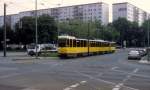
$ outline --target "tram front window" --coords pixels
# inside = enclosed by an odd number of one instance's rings
[[[61,47],[66,47],[66,40],[64,39],[60,39],[59,42],[58,46]]]

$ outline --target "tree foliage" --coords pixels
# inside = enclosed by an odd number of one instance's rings
[[[6,34],[7,44],[13,44],[15,39],[14,36],[15,38],[15,34],[13,30],[10,30],[12,29],[8,26],[6,26]],[[4,27],[1,27],[0,30],[0,49],[4,48],[3,47],[3,43],[2,42],[4,38]],[[9,40],[9,41],[8,42],[8,40]]]
[[[39,16],[37,20],[38,22],[38,39],[39,43],[50,43],[57,40],[57,27],[54,19],[51,17],[47,15],[41,15],[43,16]],[[26,45],[27,44],[34,43],[35,41],[35,18],[33,17],[23,17],[16,25],[16,36],[19,37],[17,41],[18,42]]]
[[[146,46],[148,38],[148,31],[150,28],[150,20],[146,20],[140,27],[137,22],[131,22],[127,20],[124,18],[120,18],[117,20],[107,25],[102,25],[100,21],[91,21],[87,22],[78,20],[68,20],[64,22],[60,22],[56,24],[56,21],[51,17],[47,15],[43,15],[38,17],[38,39],[39,43],[52,43],[53,41],[57,41],[57,36],[59,32],[59,35],[65,34],[78,37],[79,38],[88,38],[88,29],[89,31],[89,35],[90,39],[102,39],[112,41],[114,41],[121,45],[123,45],[123,41],[125,41],[127,42],[127,46]],[[10,39],[9,44],[14,44],[12,43],[21,44],[27,45],[26,44],[34,43],[35,41],[35,18],[33,17],[22,17],[19,22],[16,23],[15,28],[16,26],[15,31],[10,29],[11,28],[7,26],[7,38]],[[0,30],[0,41],[3,41],[3,27],[1,27]],[[2,43],[0,43],[0,48],[2,48]],[[57,31],[58,28],[58,33]]]
[[[119,36],[118,32],[114,29],[116,28],[112,28],[114,27],[110,24],[107,26],[102,25],[100,21],[93,21],[85,22],[77,20],[71,20],[67,22],[63,22],[59,23],[59,27],[60,31],[58,31],[62,34],[72,35],[77,37],[80,38],[88,38],[88,28],[89,30],[89,37],[92,39],[102,39],[109,40],[113,40],[115,41]]]

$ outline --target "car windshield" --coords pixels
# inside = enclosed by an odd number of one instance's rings
[[[35,45],[28,45],[28,47],[26,48],[31,49],[35,49]],[[38,46],[37,47],[38,49]]]
[[[136,51],[130,51],[129,54],[138,54],[140,52]]]

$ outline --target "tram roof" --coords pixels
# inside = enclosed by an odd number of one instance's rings
[[[89,39],[82,39],[79,38],[75,40],[82,40],[87,41]]]
[[[91,40],[89,41],[101,42],[108,42],[100,39],[96,39],[98,40]]]
[[[65,39],[76,39],[76,37],[72,36],[64,35],[62,36],[58,36],[58,38]]]

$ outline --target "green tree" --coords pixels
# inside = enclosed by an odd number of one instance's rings
[[[124,18],[119,18],[119,19],[113,22],[113,26],[120,34],[120,40],[119,41],[121,45],[123,45],[123,41],[128,39],[127,38],[126,36],[129,36],[127,35],[128,33],[129,28],[130,30],[131,23],[127,20]]]
[[[18,43],[19,45],[20,43],[25,45],[30,43],[34,43],[35,41],[35,21],[34,17],[24,17],[20,19],[20,20],[16,25],[16,30],[15,28],[16,32],[15,31],[16,35],[17,40],[16,40]]]
[[[148,29],[150,33],[150,19],[148,20],[147,20],[142,24],[141,29],[143,32],[143,37],[142,35],[144,42],[145,43],[148,45]]]
[[[57,40],[57,27],[54,19],[48,15],[41,15],[43,16],[39,16],[38,19],[38,39],[39,43],[49,43]],[[15,31],[17,39],[16,41],[19,43],[21,43],[25,45],[27,44],[34,43],[35,41],[35,18],[33,17],[23,17],[16,25],[16,33]]]
[[[7,44],[14,44],[15,43],[14,39],[15,35],[13,30],[10,30],[12,29],[8,26],[6,26],[6,39],[10,41],[7,41]],[[0,48],[1,50],[3,46],[2,43],[4,36],[3,37],[4,28],[2,26],[0,29]]]
[[[53,18],[48,15],[41,15],[43,16],[39,16],[38,21],[38,29],[39,39],[40,43],[51,43],[49,42],[53,43],[52,42],[57,40],[57,25],[54,19],[55,18]]]

